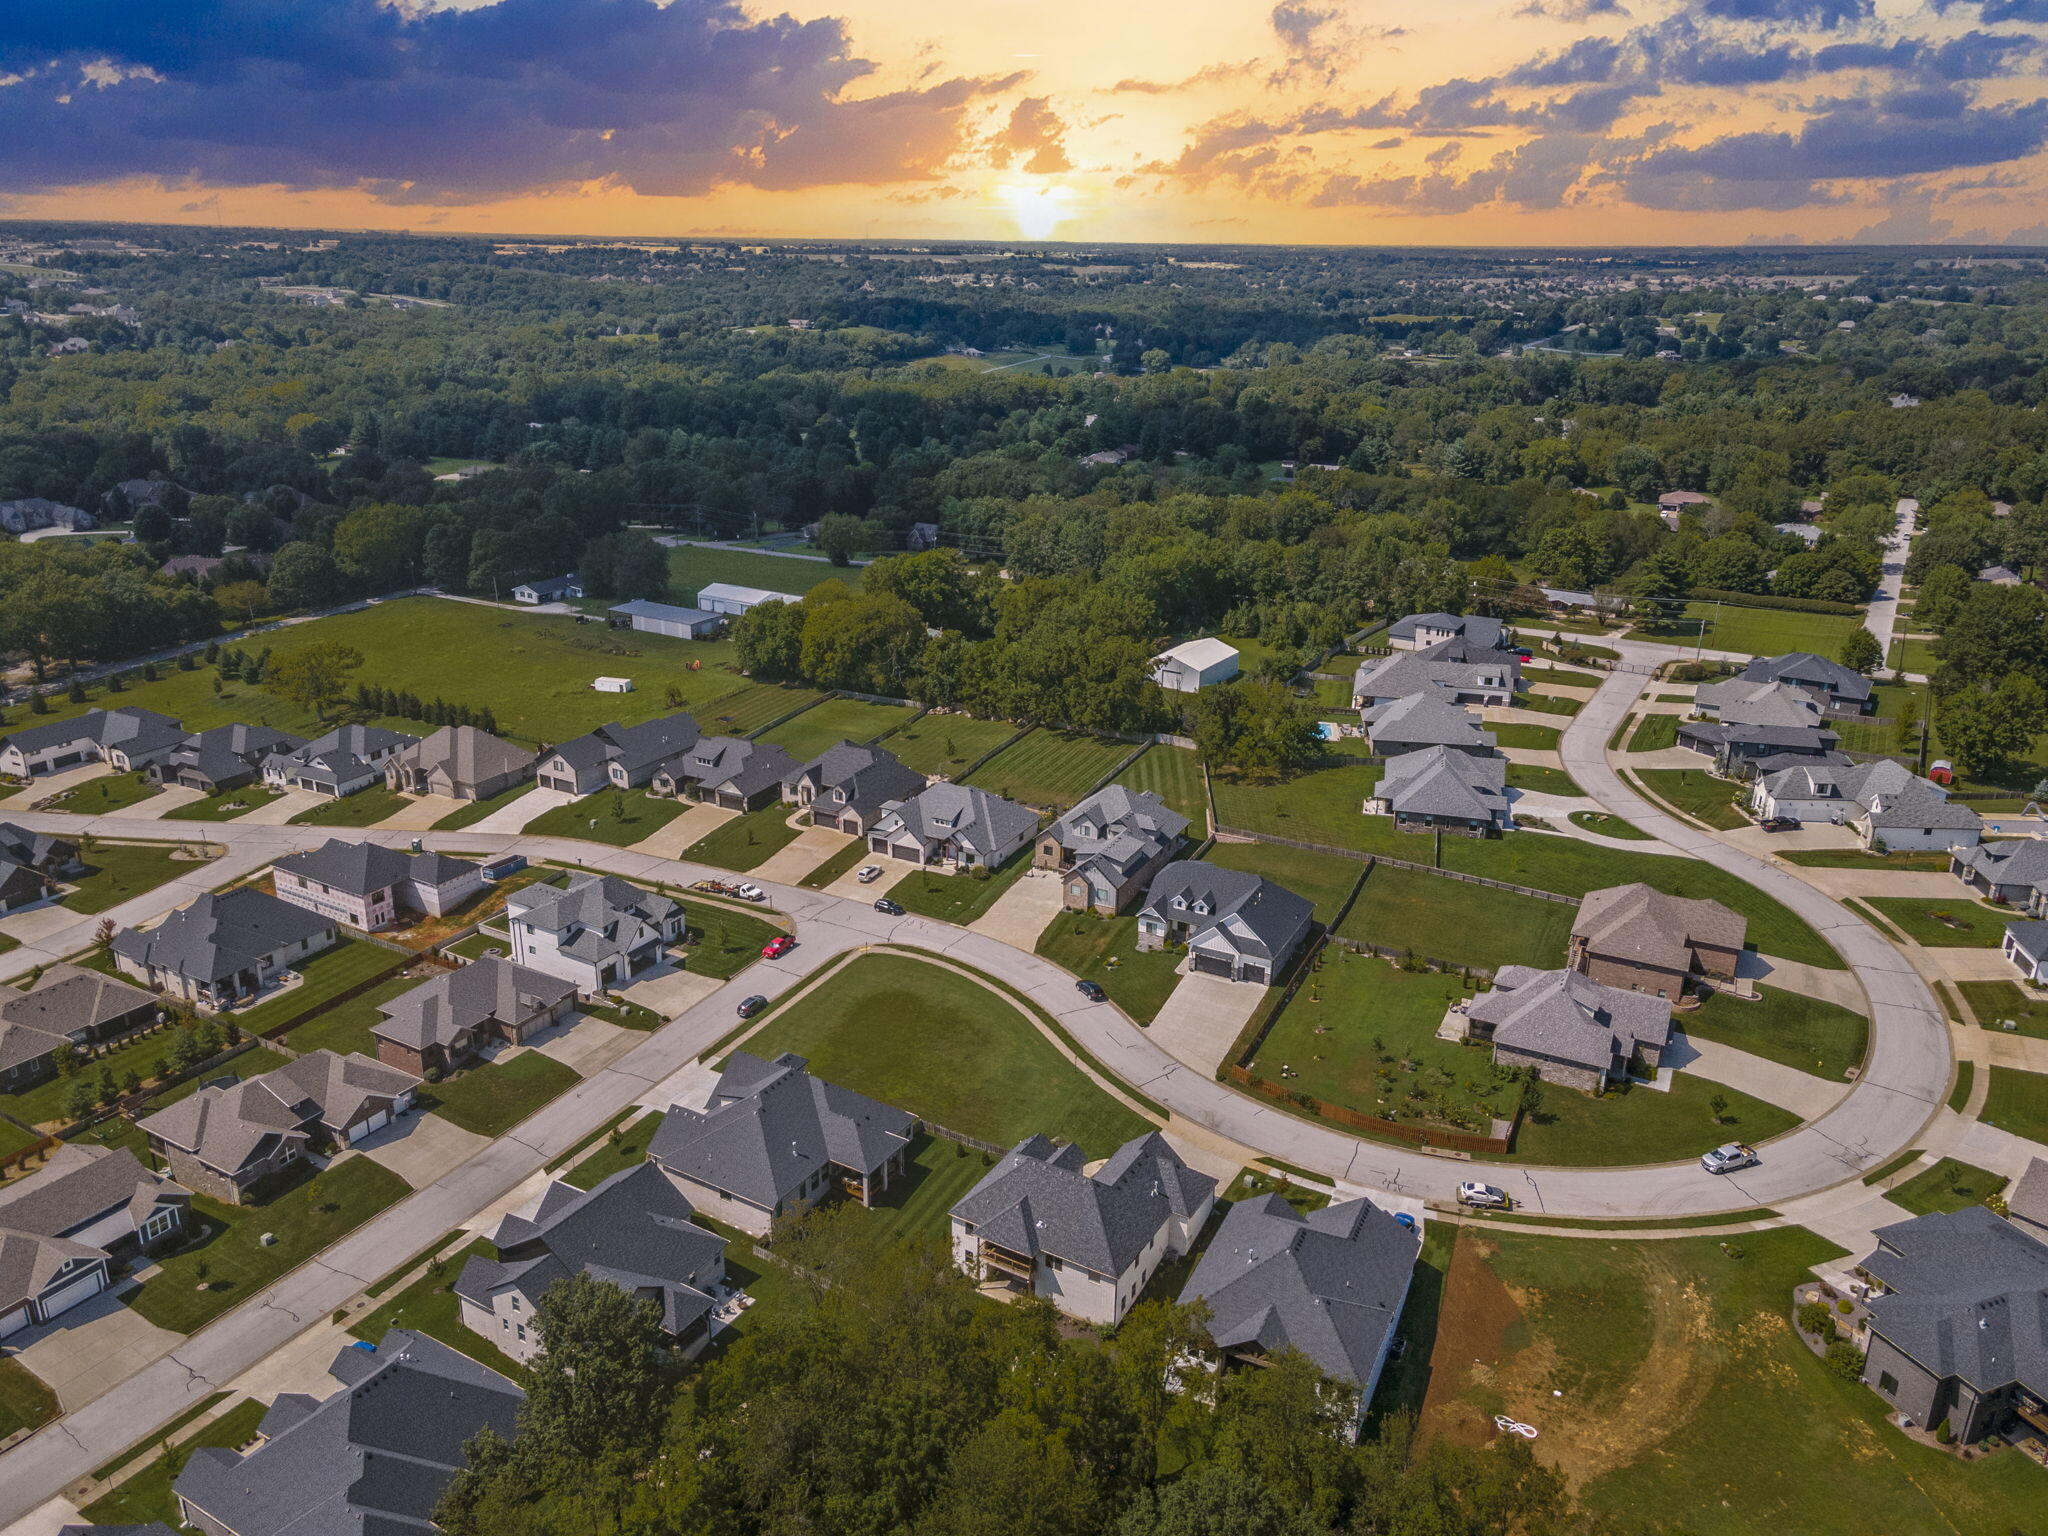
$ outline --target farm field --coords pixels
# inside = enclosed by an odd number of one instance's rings
[[[1196,754],[1185,749],[1155,744],[1119,775],[1116,782],[1132,789],[1156,793],[1173,809],[1190,820],[1186,835],[1194,843],[1207,835],[1208,821],[1200,760]]]
[[[968,765],[1018,734],[1020,728],[1010,723],[980,720],[964,715],[930,713],[893,732],[880,743],[907,766],[926,774],[957,778]]]
[[[1037,729],[976,769],[964,782],[1037,809],[1058,812],[1068,809],[1137,749],[1129,743],[1090,736]]]
[[[669,577],[674,602],[686,606],[695,604],[701,586],[720,582],[792,594],[800,599],[819,582],[836,579],[857,587],[865,577],[863,566],[836,567],[826,560],[687,544],[669,548]]]
[[[759,739],[781,746],[801,763],[844,741],[863,745],[905,723],[917,713],[913,706],[877,704],[857,699],[835,698],[810,708],[803,713],[763,733]]]

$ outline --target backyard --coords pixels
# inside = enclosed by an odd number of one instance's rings
[[[528,835],[572,837],[618,846],[629,846],[648,837],[691,808],[691,801],[652,797],[642,791],[604,791],[549,809],[524,828]]]
[[[1035,730],[973,771],[964,782],[1037,809],[1060,813],[1073,805],[1138,749],[1128,742],[1042,728]]]
[[[1674,1015],[1674,1025],[1692,1036],[1729,1045],[1814,1075],[1840,1082],[1863,1058],[1869,1025],[1862,1014],[1823,1000],[1776,988],[1759,986],[1754,1001],[1715,992],[1696,1009]]]
[[[293,1027],[286,1042],[290,1049],[301,1054],[318,1049],[328,1049],[340,1054],[376,1055],[376,1044],[370,1028],[383,1018],[379,1006],[425,982],[421,975],[399,975],[379,983],[355,997],[318,1013]]]
[[[751,871],[796,838],[802,829],[791,824],[792,809],[776,801],[759,810],[739,815],[722,823],[681,853],[682,860],[714,865],[737,872]]]
[[[795,686],[767,683],[754,683],[721,697],[697,715],[705,735],[749,736],[776,721],[797,711],[805,711],[828,696],[820,692]]]
[[[108,843],[95,840],[81,852],[87,870],[71,882],[72,888],[60,904],[82,914],[100,913],[149,891],[173,879],[201,868],[207,860],[192,857],[193,845]]]
[[[1263,876],[1315,904],[1314,920],[1325,925],[1335,922],[1338,912],[1367,867],[1361,861],[1279,845],[1273,843],[1215,843],[1204,857],[1204,861],[1224,868],[1249,871]]]
[[[1178,967],[1186,952],[1164,949],[1141,952],[1136,948],[1136,916],[1109,917],[1064,911],[1049,923],[1037,941],[1036,952],[1077,976],[1101,984],[1114,1003],[1133,1019],[1143,1024],[1152,1021],[1179,982]]]
[[[850,961],[739,1046],[760,1057],[791,1050],[808,1058],[816,1076],[882,1100],[954,1131],[1007,1147],[1038,1131],[1079,1141],[1091,1158],[1101,1157],[1149,1127],[1148,1122],[1096,1086],[1008,999],[971,976],[907,956],[869,953]]]
[[[760,740],[782,746],[799,762],[807,761],[843,741],[862,745],[909,721],[916,713],[915,706],[874,703],[854,698],[832,698],[763,733]]]
[[[313,1014],[339,994],[404,961],[404,955],[367,939],[346,939],[302,961],[296,968],[302,979],[296,985],[269,996],[255,1006],[235,1012],[232,1018],[244,1031],[257,1036]]]
[[[957,778],[967,766],[1020,733],[1017,726],[1004,722],[980,720],[960,714],[929,713],[899,729],[879,743],[907,766],[925,774]]]
[[[471,1068],[420,1091],[420,1103],[460,1128],[488,1138],[497,1138],[579,1081],[578,1073],[536,1050],[527,1049],[504,1059]]]
[[[1117,776],[1116,782],[1131,789],[1156,793],[1171,808],[1190,820],[1186,835],[1197,842],[1207,834],[1208,819],[1200,759],[1193,751],[1166,745],[1154,745]]]
[[[1478,886],[1432,874],[1382,864],[1375,866],[1339,931],[1340,936],[1453,964],[1496,968],[1510,963],[1551,969],[1564,964],[1575,906]]]

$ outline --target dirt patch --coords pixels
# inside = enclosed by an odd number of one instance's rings
[[[1510,1330],[1522,1317],[1522,1310],[1488,1262],[1499,1248],[1489,1237],[1461,1227],[1447,1267],[1427,1391],[1418,1424],[1424,1434],[1439,1434],[1465,1445],[1483,1444],[1498,1434],[1491,1420],[1498,1394],[1494,1384]]]

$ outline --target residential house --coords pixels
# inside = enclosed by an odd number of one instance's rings
[[[1946,1424],[1953,1439],[1967,1446],[2017,1429],[2041,1437],[2048,1431],[2048,1243],[1980,1204],[1936,1212],[1876,1229],[1877,1248],[1859,1266],[1884,1288],[1868,1300],[1867,1344],[1862,1379],[1888,1401],[1905,1422],[1925,1430]]]
[[[188,787],[210,796],[254,783],[269,758],[293,753],[306,745],[305,739],[267,727],[234,723],[187,735],[165,756],[148,767],[149,778],[161,784]]]
[[[1361,718],[1374,754],[1390,757],[1439,746],[1475,755],[1493,755],[1497,737],[1483,728],[1480,715],[1465,707],[1425,693],[1417,693],[1363,710]]]
[[[730,583],[716,582],[704,586],[697,593],[696,605],[699,609],[728,617],[736,617],[763,603],[778,602],[793,605],[803,601],[802,595],[761,589]],[[793,563],[793,575],[797,568]]]
[[[1673,490],[1662,493],[1658,499],[1659,516],[1666,526],[1674,531],[1678,529],[1681,518],[1685,513],[1698,510],[1712,504],[1712,498],[1704,493],[1687,490]]]
[[[1696,707],[1704,719],[1682,721],[1677,730],[1677,744],[1715,758],[1718,771],[1762,773],[1767,759],[1828,758],[1839,741],[1839,734],[1822,725],[1822,708],[1808,692],[1787,683],[1750,681],[1738,678],[1696,689]]]
[[[1736,680],[1757,683],[1778,682],[1799,688],[1815,698],[1823,707],[1837,713],[1867,715],[1875,710],[1875,693],[1868,677],[1831,659],[1807,652],[1794,652],[1776,656],[1755,658],[1738,674]]]
[[[702,736],[696,721],[685,712],[628,726],[615,721],[542,753],[535,770],[539,787],[582,796],[604,788],[630,789],[649,785],[658,771],[683,756]]]
[[[582,994],[595,996],[660,962],[667,947],[681,939],[685,913],[680,903],[612,876],[578,872],[565,887],[531,884],[510,894],[506,909],[513,961],[572,983]]]
[[[122,1036],[156,1023],[161,1012],[157,996],[98,971],[67,963],[52,965],[25,990],[0,985],[0,1091],[15,1092],[55,1076],[56,1052],[67,1045],[77,1049]]]
[[[1202,638],[1181,643],[1154,657],[1150,663],[1152,680],[1163,689],[1192,694],[1205,686],[1230,680],[1238,675],[1240,654],[1235,648],[1217,638]]]
[[[1840,765],[1814,760],[1759,777],[1751,791],[1751,806],[1758,818],[1787,817],[1798,821],[1853,825],[1866,848],[1878,850],[1972,847],[1981,839],[1982,820],[1973,809],[1949,801],[1947,788],[1919,776],[1891,759]]]
[[[330,839],[319,848],[285,856],[273,864],[273,883],[278,899],[367,933],[391,926],[409,914],[423,913],[438,916],[454,911],[481,891],[485,882],[480,864],[435,853],[413,854],[375,844]]]
[[[0,1187],[0,1339],[53,1320],[108,1288],[113,1263],[133,1257],[184,1232],[191,1192],[144,1167],[131,1149],[65,1143],[52,1152],[40,1170]]]
[[[1480,756],[1438,745],[1391,757],[1378,784],[1363,806],[1365,815],[1391,815],[1398,829],[1419,832],[1450,831],[1467,835],[1483,835],[1508,828],[1511,810],[1505,786],[1506,760],[1499,756]]]
[[[492,1044],[520,1044],[564,1017],[574,1008],[576,985],[552,974],[489,956],[435,977],[378,1005],[382,1019],[370,1026],[378,1060],[430,1081],[472,1063]]]
[[[25,778],[54,773],[94,761],[106,762],[116,773],[138,771],[172,752],[186,735],[179,722],[154,711],[126,706],[112,710],[92,709],[72,719],[28,727],[0,738],[0,773]]]
[[[297,1392],[280,1392],[258,1426],[258,1443],[245,1453],[213,1446],[195,1446],[173,1484],[181,1523],[209,1536],[392,1536],[399,1531],[427,1533],[444,1490],[468,1463],[467,1444],[487,1427],[507,1442],[516,1436],[523,1390],[504,1376],[425,1335],[393,1327],[376,1346],[354,1343],[339,1348],[328,1370],[339,1389],[323,1398]]]
[[[1180,851],[1189,820],[1171,809],[1158,795],[1112,783],[1086,798],[1037,835],[1033,866],[1061,874],[1063,907],[1115,915],[1146,891],[1154,874]]]
[[[528,1363],[545,1345],[533,1315],[542,1296],[554,1282],[584,1273],[656,1305],[665,1341],[681,1355],[695,1355],[709,1340],[713,1315],[725,1290],[725,1239],[692,1222],[693,1207],[671,1175],[652,1162],[617,1171],[587,1192],[563,1181],[550,1182],[530,1217],[506,1215],[492,1235],[498,1257],[471,1256],[453,1284],[463,1325],[518,1362]]]
[[[1502,621],[1489,617],[1433,612],[1407,615],[1393,623],[1387,631],[1387,644],[1396,651],[1426,650],[1448,640],[1458,639],[1477,649],[1501,649],[1510,644],[1510,635]]]
[[[0,860],[0,915],[36,905],[56,895],[56,886],[31,868]]]
[[[189,498],[189,491],[170,481],[154,478],[133,478],[120,482],[107,493],[104,502],[110,512],[125,504],[124,515],[148,507],[163,507],[176,513],[180,512]],[[121,500],[118,504],[115,499],[117,492]]]
[[[186,578],[195,584],[203,585],[216,576],[226,562],[223,558],[192,554],[171,557],[158,566],[161,574],[176,578]]]
[[[283,790],[302,789],[337,798],[358,792],[383,778],[385,764],[399,752],[416,743],[416,737],[376,727],[348,724],[292,750],[271,756],[264,763],[264,780],[271,787]]]
[[[1715,900],[1677,897],[1640,882],[1588,892],[1581,900],[1570,934],[1568,963],[1572,969],[1606,986],[1651,993],[1670,1000],[1683,995],[1701,976],[1732,983],[1746,939],[1746,919]]]
[[[251,999],[286,972],[338,941],[335,921],[249,886],[220,893],[206,893],[187,906],[173,911],[153,928],[121,930],[109,945],[117,969],[154,989],[205,1009],[231,1008]]]
[[[1492,1044],[1495,1063],[1532,1069],[1539,1078],[1594,1093],[1628,1077],[1633,1069],[1655,1069],[1670,1039],[1671,1004],[1666,997],[1604,985],[1574,970],[1541,970],[1511,964],[1497,971],[1493,988],[1462,1005],[1469,1039]]]
[[[867,833],[870,852],[924,866],[949,865],[957,869],[998,867],[1027,843],[1038,828],[1037,813],[979,788],[948,782],[935,783],[900,802],[886,802]]]
[[[1278,1195],[1269,1193],[1234,1202],[1179,1295],[1181,1304],[1203,1302],[1209,1311],[1208,1333],[1223,1363],[1262,1364],[1290,1348],[1308,1357],[1341,1394],[1347,1435],[1354,1438],[1391,1352],[1421,1246],[1421,1233],[1369,1199],[1358,1197],[1303,1214]]]
[[[783,801],[809,810],[811,824],[862,837],[881,818],[885,806],[912,798],[926,788],[927,776],[906,766],[886,748],[843,741],[794,770],[781,784]]]
[[[17,535],[52,527],[60,527],[76,531],[88,531],[98,526],[97,518],[85,510],[42,497],[29,497],[0,501],[0,529]]]
[[[33,833],[13,823],[0,822],[0,913],[15,911],[50,898],[61,880],[84,870],[77,844],[45,834]]]
[[[1216,1180],[1190,1169],[1160,1134],[1151,1131],[1127,1142],[1091,1174],[1081,1147],[1036,1134],[1018,1143],[950,1209],[951,1246],[956,1266],[979,1283],[1000,1285],[1043,1298],[1068,1315],[1099,1326],[1118,1326],[1163,1262],[1189,1253],[1215,1206]]]
[[[1144,951],[1185,944],[1189,972],[1266,985],[1275,983],[1312,928],[1313,903],[1254,873],[1184,859],[1165,866],[1153,880],[1138,919],[1137,947]]]
[[[629,620],[632,630],[688,639],[703,639],[715,636],[728,622],[728,616],[704,608],[686,607],[637,599],[610,608],[608,613]]]
[[[2034,916],[2048,915],[2048,843],[2033,839],[2009,839],[1953,850],[1949,871],[1991,901],[2019,908]]]
[[[798,769],[797,761],[780,745],[738,737],[702,737],[683,754],[666,762],[654,775],[650,787],[655,794],[690,799],[738,811],[756,810],[779,799],[784,780]]]
[[[558,602],[568,598],[581,598],[586,595],[578,574],[572,572],[564,576],[526,581],[512,587],[511,595],[516,603],[532,605]]]
[[[2007,1217],[2024,1232],[2039,1241],[2048,1242],[2048,1158],[2032,1157],[2020,1177],[2007,1191]]]
[[[312,1148],[350,1145],[386,1126],[411,1108],[420,1077],[365,1055],[320,1049],[307,1052],[271,1071],[243,1081],[212,1082],[137,1122],[151,1152],[164,1159],[173,1178],[187,1187],[229,1203],[246,1203],[266,1180],[290,1169]]]
[[[731,1054],[703,1111],[673,1105],[649,1143],[649,1159],[672,1176],[696,1210],[754,1236],[766,1236],[775,1219],[801,1206],[816,1204],[836,1189],[867,1206],[904,1172],[917,1120],[907,1113],[811,1075],[805,1058],[787,1052],[769,1061],[739,1049]]]
[[[2002,941],[2002,952],[2024,981],[2038,985],[2048,984],[2048,921],[2028,919],[2006,923]]]
[[[386,787],[398,792],[418,796],[436,795],[471,801],[487,800],[534,779],[536,755],[475,727],[457,725],[440,727],[423,739],[408,744],[384,761]]]
[[[1520,662],[1513,653],[1479,645],[1458,636],[1418,650],[1403,650],[1365,660],[1355,672],[1352,705],[1360,711],[1419,693],[1458,705],[1504,706],[1514,704],[1520,684]]]
[[[941,537],[941,525],[929,522],[918,522],[912,524],[904,536],[904,548],[910,552],[923,552],[938,547]]]

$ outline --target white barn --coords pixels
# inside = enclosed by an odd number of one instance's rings
[[[719,582],[708,584],[699,590],[697,600],[699,608],[717,614],[738,616],[763,603],[780,602],[793,605],[803,601],[800,595]]]
[[[1152,661],[1152,678],[1160,686],[1168,690],[1192,693],[1207,685],[1227,681],[1239,674],[1239,652],[1220,639],[1205,638],[1185,642],[1160,654]]]

